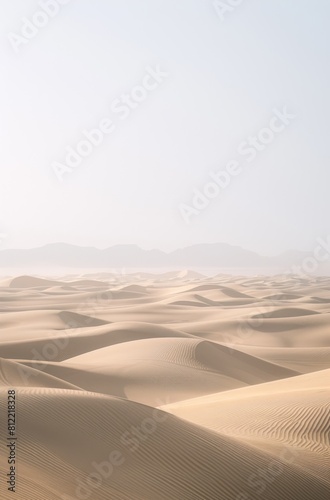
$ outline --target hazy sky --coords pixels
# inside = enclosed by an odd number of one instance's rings
[[[247,0],[221,15],[210,0],[72,0],[56,8],[53,0],[44,0],[45,10],[35,0],[2,0],[0,4],[0,49],[2,74],[0,82],[1,118],[1,195],[0,230],[3,248],[27,248],[60,241],[103,248],[118,243],[135,243],[145,248],[171,249],[196,243],[224,241],[266,254],[274,254],[291,248],[312,249],[317,238],[329,234],[329,197],[330,35],[329,29],[330,5],[329,0]],[[86,138],[86,132],[99,127],[101,121],[106,131],[93,136],[100,144],[83,143],[82,152],[87,154],[74,169],[67,163],[66,154]],[[210,173],[224,170],[230,161],[232,171],[223,178],[223,187],[205,186],[212,180]],[[195,189],[215,196],[211,199],[193,201]],[[245,142],[252,141],[260,132],[261,136],[249,154]],[[274,116],[286,109],[291,118],[282,121]],[[34,28],[24,18],[44,26]]]

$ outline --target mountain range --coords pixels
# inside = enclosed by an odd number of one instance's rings
[[[116,268],[120,267],[135,268],[261,268],[278,269],[282,271],[289,271],[292,266],[301,266],[306,258],[311,256],[309,252],[297,251],[289,251],[277,256],[264,256],[252,251],[225,243],[199,244],[186,247],[167,253],[157,249],[145,250],[134,244],[115,245],[105,249],[98,249],[94,247],[84,247],[63,243],[55,243],[32,249],[7,249],[0,251],[0,267],[18,268],[23,267],[61,267],[84,268]],[[322,268],[330,270],[330,266],[327,262]]]

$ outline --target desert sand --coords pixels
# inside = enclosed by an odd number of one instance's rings
[[[4,277],[0,282],[0,376],[1,432],[0,452],[2,476],[0,497],[4,499],[35,500],[330,500],[330,334],[330,277],[268,276],[242,276],[218,275],[210,278],[193,271],[174,271],[161,274],[141,273],[122,275],[99,273],[51,278],[28,276]],[[9,442],[7,412],[8,390],[15,393],[15,493],[7,489]]]

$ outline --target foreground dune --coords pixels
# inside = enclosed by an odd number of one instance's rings
[[[330,338],[329,333],[330,279],[285,276],[251,277],[221,275],[210,278],[191,272],[172,272],[158,275],[144,273],[122,276],[119,282],[110,273],[52,278],[19,276],[2,280],[0,288],[0,393],[1,415],[6,415],[8,390],[16,390],[17,476],[14,493],[1,483],[0,498],[24,500],[253,500],[324,500],[330,498],[329,466],[330,376]],[[8,431],[5,425],[1,434],[0,455],[6,474],[8,470]]]
[[[82,495],[105,500],[109,498],[118,499],[145,498],[166,499],[234,499],[242,492],[253,492],[254,485],[249,480],[256,468],[267,471],[271,459],[268,455],[237,441],[176,418],[149,407],[128,401],[77,391],[39,389],[21,389],[18,394],[20,409],[20,498],[39,500],[61,498],[76,498]],[[328,498],[329,489],[322,481],[283,459],[277,458],[277,467],[283,469],[280,480],[269,483],[267,487],[267,498],[276,500],[290,493],[290,498],[309,499],[315,494],[321,500]]]
[[[290,379],[262,384],[240,390],[235,390],[194,399],[161,407],[167,411],[207,428],[238,439],[270,453],[277,457],[285,446],[293,447],[296,453],[295,464],[321,478],[330,485],[329,469],[330,461],[330,438],[329,434],[330,408],[329,394],[330,390],[330,369]],[[240,411],[244,407],[244,412]]]

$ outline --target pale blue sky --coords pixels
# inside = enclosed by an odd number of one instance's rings
[[[1,125],[1,154],[0,233],[8,234],[1,247],[27,248],[60,241],[103,248],[118,243],[135,243],[145,248],[171,249],[196,243],[225,241],[267,254],[274,254],[291,248],[312,249],[318,237],[329,234],[329,142],[330,86],[329,69],[330,35],[329,31],[330,3],[326,0],[245,0],[221,21],[210,0],[71,0],[27,43],[14,50],[8,38],[8,32],[20,34],[24,17],[30,19],[41,9],[36,0],[3,0],[0,4],[0,51],[2,74],[0,85]],[[232,158],[240,161],[242,172],[187,225],[178,209],[181,203],[191,204],[193,189],[203,189],[211,170],[222,170]],[[52,167],[53,161],[64,162],[67,146],[75,147],[83,137],[83,130],[97,127],[101,119],[107,117],[114,121],[115,129],[81,164],[59,182]],[[268,124],[275,108],[282,109],[284,105],[296,118],[249,165],[237,151],[239,144]],[[140,83],[146,74],[146,68],[158,66],[168,75],[156,90],[148,92],[146,99],[123,121],[110,108],[111,102]]]

